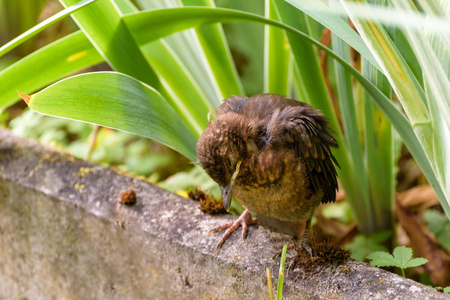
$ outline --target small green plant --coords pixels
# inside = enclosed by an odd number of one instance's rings
[[[424,217],[427,223],[428,229],[434,234],[437,239],[446,250],[450,252],[450,220],[443,214],[435,210],[430,210],[425,211]]]
[[[387,251],[387,248],[383,245],[392,235],[392,231],[382,231],[371,235],[367,235],[361,234],[357,235],[354,240],[346,245],[345,248],[351,252],[351,258],[361,261],[364,261],[367,255],[373,252],[378,251]]]
[[[448,286],[444,288],[443,291],[445,293],[450,294],[450,286]]]
[[[372,253],[367,256],[368,259],[371,259],[370,264],[377,267],[391,267],[391,266],[400,268],[402,272],[402,276],[405,277],[405,269],[408,268],[420,266],[425,264],[429,261],[423,257],[417,258],[412,258],[413,254],[412,249],[404,246],[398,246],[393,251],[393,255],[383,251],[377,251]]]
[[[282,300],[282,293],[284,277],[285,262],[288,245],[284,245],[281,256],[279,274],[277,288],[277,300]],[[266,268],[268,280],[268,284],[269,296],[270,300],[274,300],[274,292],[271,278],[270,269]]]

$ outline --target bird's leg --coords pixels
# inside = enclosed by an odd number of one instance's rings
[[[312,216],[307,220],[305,229],[303,234],[301,238],[300,239],[299,243],[302,249],[303,248],[312,258],[312,250],[310,246],[308,245],[309,239],[309,231],[311,223]]]
[[[300,258],[301,256],[300,251],[305,250],[309,255],[311,257],[313,256],[311,247],[308,245],[309,239],[309,232],[312,216],[312,214],[308,220],[307,220],[305,229],[303,234],[298,244],[293,246],[293,248],[297,251],[297,255],[291,260],[287,269],[287,272],[293,268]]]
[[[216,254],[220,248],[221,248],[225,241],[235,230],[239,228],[239,226],[242,226],[242,238],[244,242],[245,240],[248,229],[248,225],[256,224],[259,221],[255,218],[251,218],[251,216],[250,212],[246,209],[240,216],[239,218],[234,221],[229,222],[225,224],[218,226],[210,230],[209,232],[217,232],[223,229],[228,228],[223,235],[218,244],[216,248]]]

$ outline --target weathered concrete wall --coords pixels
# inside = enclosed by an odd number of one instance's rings
[[[33,142],[13,137],[6,131],[0,131],[0,299],[268,299],[265,266],[270,267],[273,274],[278,275],[279,258],[271,258],[291,238],[260,227],[250,227],[247,243],[242,243],[240,234],[234,234],[226,243],[220,254],[216,256],[214,249],[220,234],[207,235],[209,228],[234,218],[230,216],[211,216],[201,212],[196,202],[182,198],[146,183],[45,148]],[[287,279],[284,291],[285,299],[448,299],[448,297],[420,284],[358,262],[349,262],[344,266],[319,268],[313,273],[296,280],[298,273],[293,270]],[[115,202],[132,182],[138,198],[137,205],[130,207]]]

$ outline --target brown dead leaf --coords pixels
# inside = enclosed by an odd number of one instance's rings
[[[420,186],[416,186],[398,194],[398,199],[402,204],[404,206],[412,211],[412,212],[423,211],[427,208],[437,205],[439,205],[439,200],[433,188],[429,185],[422,185]]]

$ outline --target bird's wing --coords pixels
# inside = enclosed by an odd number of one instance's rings
[[[329,132],[328,120],[317,110],[306,104],[301,106],[291,106],[279,110],[275,110],[268,124],[267,131],[271,145],[281,145],[293,148],[306,167],[311,184],[315,191],[322,189],[324,194],[322,203],[334,202],[336,197],[337,181],[337,175],[334,163],[339,166],[335,158],[330,150],[330,146],[337,147],[338,145],[336,141]]]

